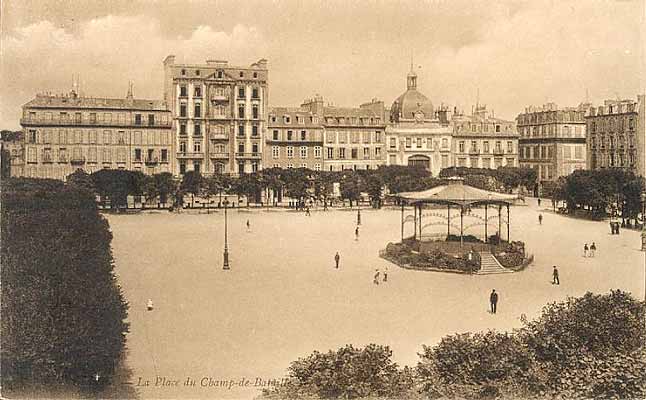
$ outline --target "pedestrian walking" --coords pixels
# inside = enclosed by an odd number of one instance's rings
[[[380,272],[379,269],[376,269],[376,272],[374,276],[373,282],[375,285],[379,285]]]
[[[543,217],[542,214],[539,214],[538,218],[539,224],[539,225],[543,225],[542,224]]]
[[[595,242],[593,242],[590,247],[590,257],[594,257],[595,255],[596,250],[596,246]]]
[[[249,232],[251,228],[250,227],[250,221],[249,218],[246,222],[247,231]]]
[[[306,208],[306,216],[311,216],[310,212],[310,208],[308,205]]]
[[[538,205],[540,208],[541,204],[541,199],[539,196],[538,201]]]
[[[359,237],[359,227],[357,226],[355,230],[355,241],[358,241]]]
[[[386,268],[383,274],[383,282],[387,282],[388,278],[388,269]]]
[[[335,260],[335,264],[337,269],[339,268],[340,256],[338,252],[336,252],[336,254],[334,258]]]
[[[583,257],[587,257],[588,255],[588,249],[589,251],[588,245],[586,242],[584,245]]]
[[[148,299],[147,304],[147,309],[148,311],[152,311],[153,309],[153,304],[152,299]]]
[[[496,314],[497,308],[497,303],[499,298],[498,293],[496,293],[495,289],[493,289],[490,295],[490,299],[491,313]]]
[[[555,266],[553,266],[553,279],[552,284],[560,285],[559,277],[559,273],[557,267]]]

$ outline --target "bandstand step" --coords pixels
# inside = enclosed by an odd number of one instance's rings
[[[486,274],[498,274],[511,273],[514,272],[502,266],[494,256],[489,252],[480,252],[479,254],[481,258],[481,267],[477,274],[485,275]]]

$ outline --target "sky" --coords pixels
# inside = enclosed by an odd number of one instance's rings
[[[400,0],[324,0],[264,0],[260,1],[210,0],[2,0],[0,19],[0,129],[18,129],[22,105],[41,92],[63,93],[71,90],[74,75],[80,76],[81,90],[85,96],[125,98],[129,81],[133,81],[135,98],[160,99],[163,94],[163,59],[170,54],[177,55],[176,62],[202,63],[207,59],[227,59],[231,64],[246,66],[264,57],[269,63],[269,102],[271,106],[298,106],[304,99],[320,93],[328,103],[340,106],[356,106],[377,97],[389,106],[406,88],[406,76],[412,65],[418,75],[418,89],[437,106],[443,104],[469,112],[477,99],[500,118],[513,119],[528,106],[554,102],[561,106],[575,106],[586,100],[599,105],[604,99],[631,98],[644,91],[645,0]]]

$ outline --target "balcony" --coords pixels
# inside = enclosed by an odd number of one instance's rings
[[[469,150],[469,154],[471,155],[475,155],[476,156],[480,154],[480,151],[476,148],[472,148]]]
[[[141,127],[164,128],[170,128],[172,124],[170,120],[166,122],[154,121],[152,124],[148,123],[144,124],[144,123],[137,124],[133,121],[100,121],[84,118],[80,120],[74,119],[62,119],[28,118],[20,118],[20,124],[24,126],[89,126],[87,127],[95,126],[118,127]]]
[[[75,157],[71,157],[70,160],[71,165],[84,165],[86,160],[84,156],[73,156]]]
[[[151,158],[146,158],[145,163],[147,165],[155,165],[159,163],[158,158],[156,157],[149,157]]]
[[[227,152],[221,152],[217,153],[212,153],[210,154],[210,158],[215,159],[229,159],[229,153]]]
[[[210,140],[228,140],[228,135],[225,133],[211,133],[209,136]]]
[[[504,153],[505,152],[501,149],[494,149],[493,152],[494,155],[503,155]]]
[[[211,100],[214,101],[227,101],[229,100],[229,96],[225,94],[215,94],[211,95]]]
[[[53,163],[54,161],[51,156],[44,156],[42,162],[42,163],[49,164]]]
[[[204,153],[200,152],[178,152],[177,154],[177,158],[180,159],[195,159],[197,158],[201,159],[204,157]]]
[[[260,159],[261,157],[261,153],[257,152],[236,152],[236,158],[256,159]]]

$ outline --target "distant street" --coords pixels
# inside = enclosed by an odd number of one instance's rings
[[[400,241],[400,212],[396,210],[362,210],[360,236],[355,242],[356,210],[303,213],[234,210],[229,213],[228,230],[231,271],[222,271],[224,213],[205,215],[163,213],[107,217],[114,236],[113,247],[117,275],[130,305],[127,365],[133,370],[133,383],[150,380],[150,386],[138,386],[142,398],[251,398],[257,394],[256,379],[282,379],[290,362],[317,350],[326,351],[351,343],[360,347],[372,342],[391,346],[395,361],[402,365],[416,365],[422,344],[431,345],[447,334],[491,329],[508,330],[521,326],[521,313],[533,319],[546,303],[585,293],[623,289],[640,299],[644,297],[644,254],[639,251],[640,233],[623,229],[620,235],[610,235],[609,224],[575,219],[553,214],[547,200],[542,202],[542,226],[538,221],[539,210],[535,199],[528,199],[528,206],[512,207],[511,239],[525,241],[528,252],[535,254],[535,262],[524,271],[512,274],[477,276],[403,270],[379,258],[378,253],[389,242]],[[252,382],[247,388],[207,387],[200,387],[202,378],[239,381],[245,377]],[[496,316],[489,313],[489,295],[493,288],[500,295]],[[388,268],[388,281],[373,285],[374,270]],[[596,242],[595,258],[583,258],[583,245]],[[552,285],[553,264],[558,266],[560,285]],[[196,386],[183,386],[188,376],[196,381]],[[154,311],[147,311],[148,298],[154,302]],[[340,254],[339,269],[335,268],[335,252]],[[157,375],[165,379],[154,386]],[[178,386],[167,384],[179,379]]]

